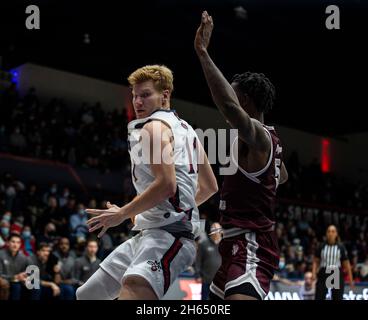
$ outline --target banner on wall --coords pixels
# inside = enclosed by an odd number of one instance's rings
[[[179,278],[172,285],[163,299],[166,300],[201,300],[201,282],[193,278]],[[269,294],[267,295],[266,300],[302,300],[302,297],[300,293],[300,286],[290,286],[276,282],[272,282]],[[363,283],[365,284],[356,285],[353,291],[347,284],[345,287],[344,296],[344,300],[368,300],[368,283]]]

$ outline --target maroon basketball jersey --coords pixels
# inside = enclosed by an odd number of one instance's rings
[[[265,130],[272,140],[272,146],[267,164],[262,170],[251,173],[247,172],[239,166],[235,175],[225,175],[222,187],[219,207],[221,216],[220,222],[224,228],[234,228],[234,227],[259,231],[270,231],[275,223],[275,217],[274,213],[276,198],[276,191],[280,177],[280,172],[282,161],[282,150],[281,143],[273,127],[263,125]],[[235,140],[231,148],[231,154],[234,147],[237,148],[237,140]],[[235,159],[231,160],[236,163]]]

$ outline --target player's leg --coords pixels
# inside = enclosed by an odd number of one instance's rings
[[[123,277],[125,272],[131,263],[134,253],[134,249],[140,238],[140,233],[132,238],[126,241],[119,246],[107,257],[103,261],[100,265],[100,267],[87,281],[87,282],[77,289],[76,296],[78,300],[112,300],[118,298],[121,288],[121,280]]]
[[[150,284],[147,280],[142,277],[137,275],[138,276],[131,275],[124,280],[121,292],[119,298],[121,300],[157,300],[158,297]]]
[[[224,300],[224,296],[225,286],[228,276],[228,270],[230,263],[230,259],[229,249],[231,253],[231,249],[232,243],[227,239],[222,239],[219,245],[218,249],[222,259],[221,265],[216,273],[214,278],[210,286],[209,300],[220,301]]]
[[[166,293],[171,285],[181,272],[185,271],[194,262],[196,253],[195,245],[193,240],[185,239],[184,238],[178,239],[174,237],[169,233],[163,230],[157,229],[143,230],[143,236],[140,242],[133,260],[123,277],[122,281],[123,285],[120,299],[161,299]]]
[[[120,283],[105,271],[103,269],[99,268],[88,280],[87,282],[77,289],[76,294],[77,300],[113,300],[117,298],[119,294],[121,287]]]
[[[245,283],[237,287],[232,288],[226,291],[225,300],[262,300],[262,298],[257,292],[252,284],[248,283]]]
[[[262,233],[248,232],[230,239],[229,244],[232,244],[232,248],[228,248],[229,255],[228,259],[230,262],[225,289],[225,300],[263,300],[267,295],[274,272],[278,267],[279,258],[276,235],[272,232]]]

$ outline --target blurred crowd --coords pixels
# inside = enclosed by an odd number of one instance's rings
[[[302,203],[307,203],[309,208],[322,208],[317,215],[308,213],[304,210],[298,214],[291,214],[289,210],[290,201],[284,203],[280,201],[276,213],[277,222],[276,227],[281,251],[280,272],[283,277],[302,279],[305,271],[311,271],[314,252],[318,246],[325,238],[325,232],[329,224],[335,224],[338,230],[340,238],[346,247],[348,251],[354,277],[356,282],[368,281],[368,184],[361,182],[353,183],[331,173],[322,173],[320,164],[316,160],[306,167],[300,164],[298,156],[294,151],[286,161],[289,177],[288,182],[279,188],[279,198],[284,199],[291,199],[295,204]],[[324,210],[335,214],[329,216],[323,215]]]
[[[118,245],[132,236],[130,220],[111,230],[98,240],[88,233],[86,208],[104,208],[109,197],[106,193],[82,198],[67,186],[61,186],[55,181],[46,188],[35,183],[27,183],[5,171],[0,171],[0,299],[75,299],[75,291],[96,269],[99,263]],[[41,105],[35,89],[31,88],[25,97],[20,98],[15,87],[11,86],[0,95],[0,151],[17,155],[60,161],[71,165],[98,169],[102,172],[126,171],[129,166],[126,139],[126,129],[127,119],[124,111],[105,112],[99,102],[92,106],[84,104],[79,108],[68,108],[62,99],[53,99],[46,105]],[[280,198],[286,198],[295,202],[307,202],[311,205],[321,205],[348,208],[356,211],[340,215],[334,222],[338,228],[341,239],[347,248],[354,275],[355,281],[368,281],[368,215],[361,213],[368,208],[368,185],[361,182],[353,183],[331,174],[322,173],[317,160],[307,166],[301,164],[295,152],[286,161],[290,180],[279,188]],[[279,277],[293,279],[302,279],[307,271],[311,270],[314,252],[324,238],[325,230],[330,222],[319,216],[303,214],[291,215],[286,204],[281,201],[276,210],[277,219],[276,230],[281,251]],[[206,231],[198,240],[198,258],[191,272],[202,279],[204,294],[208,293],[208,286],[219,262],[216,252],[221,228],[218,224],[218,194],[200,208],[201,218],[206,220]],[[40,268],[41,290],[25,290],[25,267],[31,264]],[[133,194],[123,195],[120,205],[129,200]],[[222,177],[218,177],[220,186]]]
[[[125,110],[104,111],[99,101],[93,107],[84,103],[78,108],[69,108],[62,99],[55,98],[45,105],[41,103],[34,88],[30,88],[28,93],[22,99],[17,92],[15,84],[14,84],[0,94],[0,152],[7,152],[18,155],[59,161],[72,165],[98,169],[102,172],[115,171],[124,168],[128,160],[127,154],[126,129],[127,119]]]
[[[6,172],[0,176],[0,299],[62,299],[70,300],[75,298],[75,290],[89,278],[98,267],[100,262],[118,245],[132,236],[130,220],[104,234],[98,241],[94,234],[90,234],[86,223],[88,218],[84,207],[99,208],[106,206],[106,200],[98,201],[92,197],[85,203],[71,192],[68,187],[59,188],[56,183],[51,183],[48,189],[40,190],[36,184],[27,185]],[[26,290],[25,275],[27,265],[35,265],[39,267],[41,281],[40,286],[42,290]]]

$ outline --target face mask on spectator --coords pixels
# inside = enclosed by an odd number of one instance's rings
[[[3,220],[9,222],[11,221],[11,216],[9,215],[4,215],[2,219]]]
[[[1,232],[6,238],[9,234],[10,229],[7,227],[2,227],[1,230]]]
[[[25,238],[30,238],[31,236],[31,232],[29,231],[23,231],[22,235],[24,239]]]
[[[50,187],[50,191],[53,195],[54,194],[57,192],[57,188],[56,187],[52,187],[51,189]]]
[[[56,235],[56,231],[54,230],[50,230],[52,231],[48,231],[48,235],[51,236],[55,236]]]
[[[280,260],[279,264],[279,268],[282,269],[285,267],[285,261],[281,260]]]
[[[84,216],[85,214],[85,210],[83,209],[79,209],[78,212],[80,216]]]

